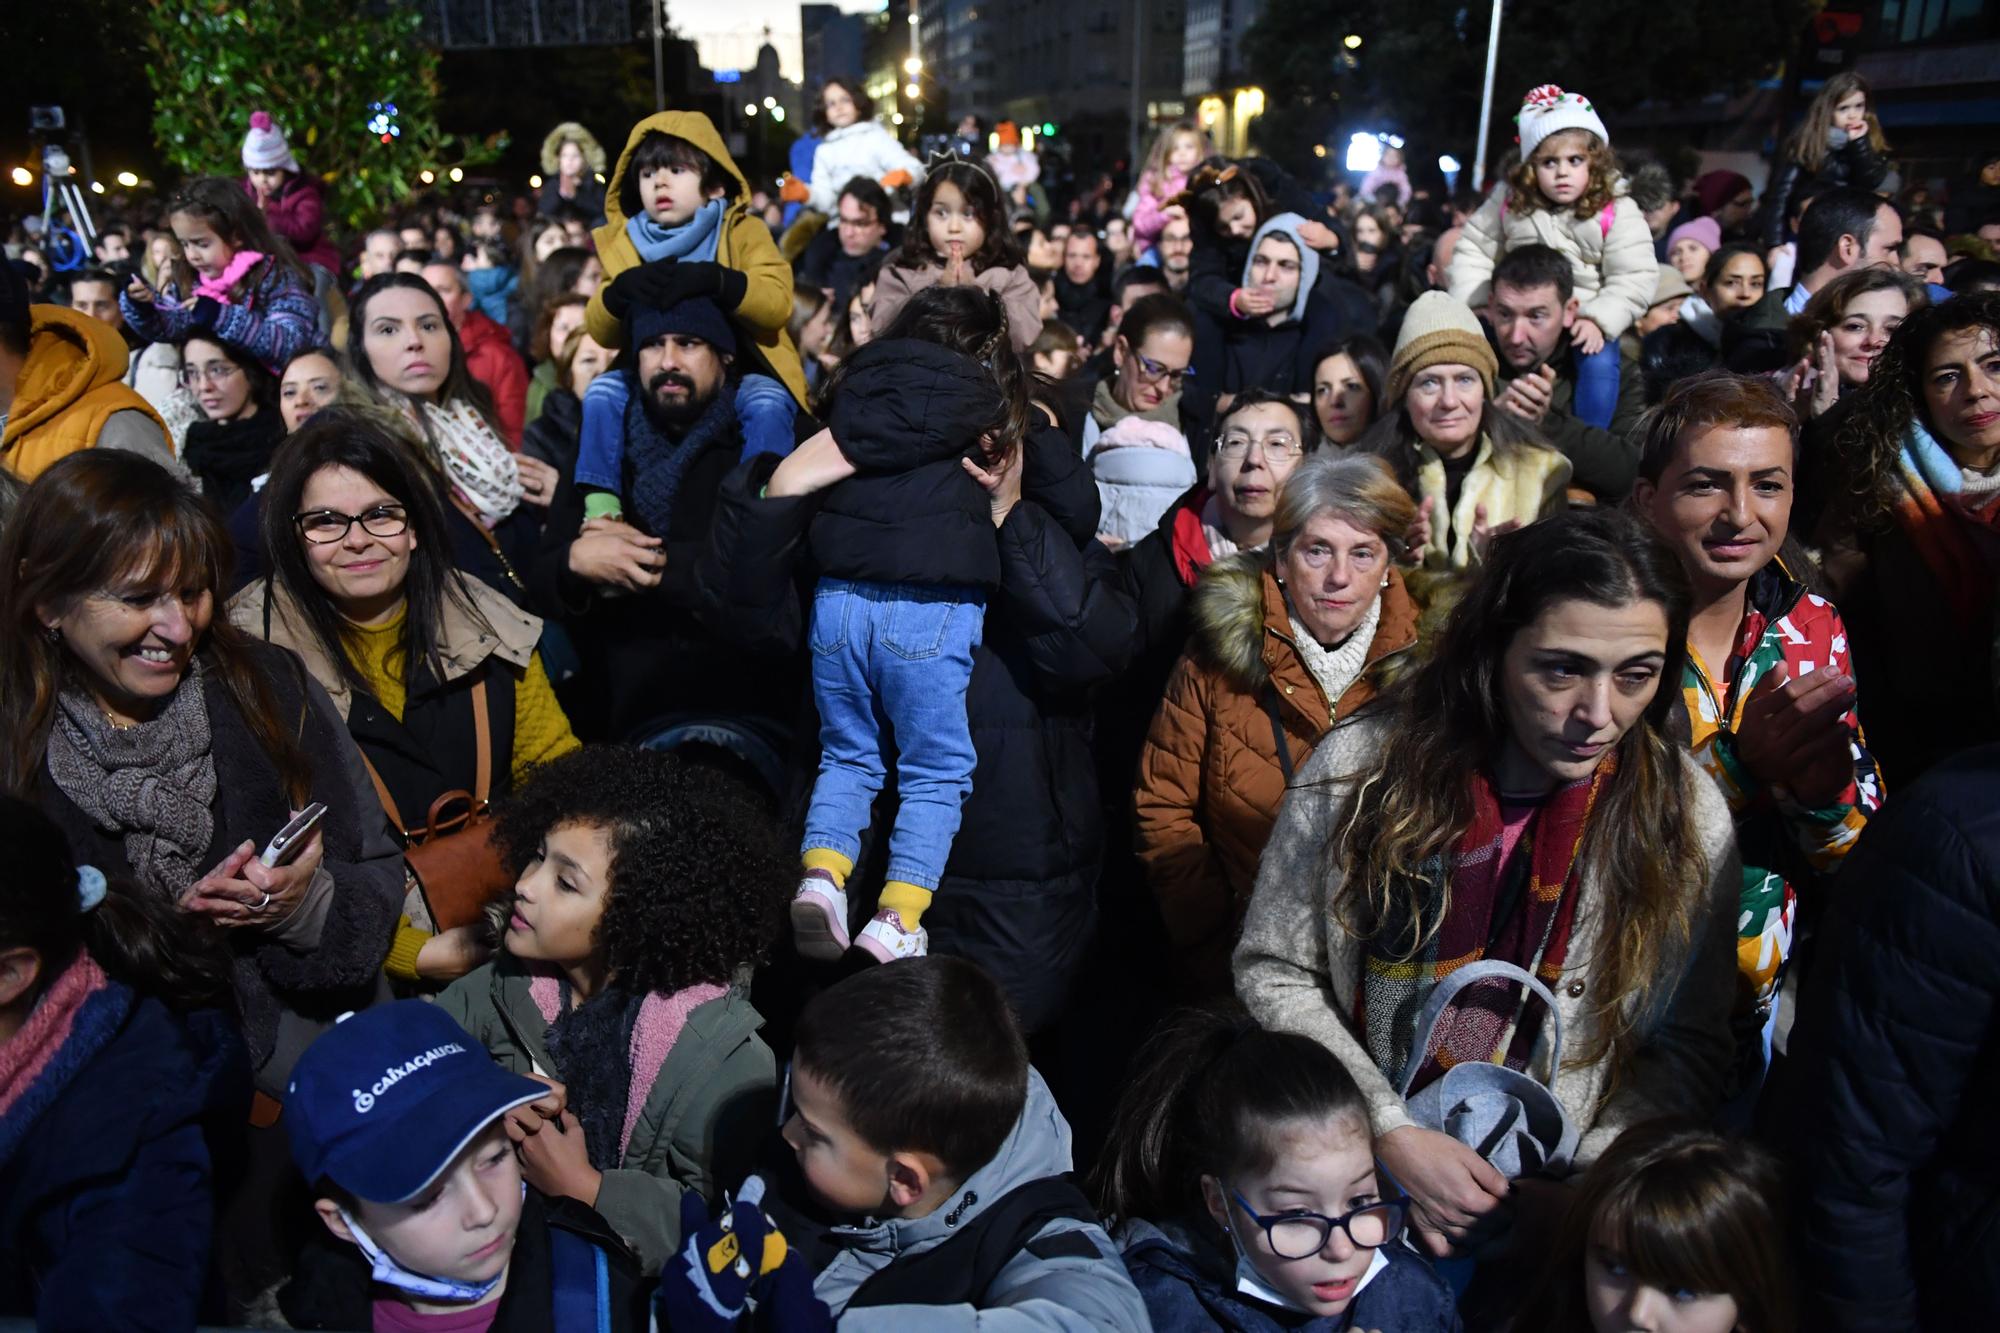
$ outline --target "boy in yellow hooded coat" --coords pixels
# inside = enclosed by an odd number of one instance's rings
[[[661,112],[635,124],[606,189],[606,224],[593,232],[606,279],[586,311],[586,328],[593,340],[611,349],[624,347],[622,319],[634,304],[664,307],[695,296],[712,299],[757,346],[771,374],[746,366],[734,402],[746,453],[789,452],[793,442],[793,418],[807,396],[802,365],[786,329],[792,313],[793,275],[765,224],[748,210],[749,188],[711,121],[698,112]],[[576,480],[586,491],[586,513],[593,518],[619,514],[623,438],[632,385],[625,374],[600,376],[587,393]]]

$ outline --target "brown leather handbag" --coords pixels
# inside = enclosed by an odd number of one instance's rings
[[[383,809],[405,841],[404,858],[428,922],[413,920],[413,924],[439,932],[478,921],[484,905],[513,888],[515,877],[503,861],[493,837],[494,825],[489,810],[492,739],[484,679],[473,684],[471,695],[474,716],[476,777],[475,791],[455,790],[440,794],[431,805],[421,829],[408,827],[384,782],[364,752],[363,758]]]

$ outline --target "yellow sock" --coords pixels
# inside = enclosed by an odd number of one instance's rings
[[[891,880],[885,883],[879,902],[881,908],[898,912],[905,930],[913,931],[918,928],[922,914],[928,907],[934,895],[932,891],[909,883]]]
[[[831,875],[837,887],[843,887],[853,868],[853,863],[850,858],[830,849],[814,848],[804,851],[802,859],[805,870],[824,870]]]

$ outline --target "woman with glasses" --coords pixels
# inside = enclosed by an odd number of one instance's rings
[[[211,337],[193,336],[181,345],[181,382],[196,402],[201,417],[189,426],[182,456],[184,464],[221,514],[229,515],[253,493],[252,481],[268,472],[271,456],[287,430],[276,405],[277,381],[256,359],[241,349]]]
[[[1530,1242],[1560,1203],[1541,1174],[1511,1180],[1445,1124],[1418,1124],[1406,1099],[1462,1063],[1501,1063],[1548,1085],[1577,1138],[1572,1168],[1587,1166],[1629,1125],[1664,1114],[1714,1115],[1733,1053],[1737,912],[1742,883],[1730,812],[1720,790],[1679,744],[1673,731],[1692,597],[1678,558],[1640,522],[1622,512],[1594,510],[1563,514],[1495,539],[1483,572],[1454,608],[1431,653],[1378,704],[1335,728],[1301,767],[1266,846],[1234,961],[1236,991],[1263,1024],[1316,1039],[1336,1055],[1363,1088],[1375,1155],[1412,1198],[1414,1232],[1431,1254],[1494,1252],[1488,1242]],[[1415,1047],[1427,1000],[1453,970],[1492,959],[1534,974],[1555,997],[1555,1023],[1509,979],[1472,981]]]
[[[1123,315],[1111,348],[1115,374],[1097,383],[1082,428],[1082,450],[1097,482],[1102,506],[1098,536],[1116,550],[1143,539],[1196,481],[1196,472],[1181,414],[1181,398],[1193,349],[1192,317],[1177,297],[1162,293],[1140,298]]]
[[[1491,537],[1551,515],[1564,505],[1570,460],[1544,444],[1533,428],[1510,413],[1491,410],[1498,360],[1470,307],[1442,292],[1427,292],[1411,305],[1398,336],[1384,390],[1387,411],[1357,446],[1386,458],[1407,490],[1419,499],[1429,537],[1416,553],[1431,584],[1438,575],[1465,571],[1480,559]]]
[[[269,572],[234,598],[229,616],[244,632],[296,652],[358,747],[375,789],[371,799],[398,829],[419,831],[438,796],[455,791],[504,795],[529,768],[579,746],[535,650],[542,624],[486,585],[450,566],[445,512],[436,482],[408,446],[363,414],[336,407],[324,409],[292,436],[265,488],[264,541],[271,558]],[[431,937],[411,930],[407,918],[387,961],[392,977],[441,981],[460,975],[481,960],[466,931]]]
[[[1232,1003],[1176,1013],[1149,1039],[1137,1058],[1090,1186],[1158,1333],[1342,1333],[1345,1329],[1453,1333],[1460,1327],[1449,1288],[1402,1239],[1408,1203],[1373,1161],[1367,1107],[1356,1081],[1327,1048],[1298,1034],[1264,1030]]]
[[[1417,642],[1419,613],[1395,567],[1416,508],[1379,458],[1325,455],[1300,462],[1279,496],[1270,546],[1212,563],[1193,590],[1191,644],[1172,675],[1142,753],[1136,791],[1136,846],[1170,941],[1172,981],[1191,998],[1227,994],[1231,987],[1229,958],[1256,875],[1257,864],[1291,777],[1333,723],[1366,703]]]

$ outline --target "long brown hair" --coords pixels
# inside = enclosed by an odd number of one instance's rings
[[[1556,515],[1494,540],[1482,575],[1453,609],[1433,654],[1380,702],[1392,740],[1361,774],[1343,775],[1356,783],[1348,808],[1330,829],[1324,852],[1326,873],[1341,879],[1332,912],[1347,933],[1413,957],[1434,936],[1451,904],[1449,883],[1431,883],[1426,867],[1450,856],[1473,819],[1473,774],[1501,750],[1510,733],[1502,687],[1503,658],[1515,637],[1558,601],[1580,601],[1610,609],[1645,600],[1660,605],[1667,619],[1666,657],[1653,701],[1616,747],[1617,766],[1604,783],[1580,855],[1586,878],[1609,887],[1597,909],[1604,921],[1592,988],[1605,1045],[1575,1057],[1574,1064],[1609,1056],[1615,1072],[1629,1052],[1637,1028],[1672,989],[1679,970],[1672,962],[1689,944],[1708,869],[1694,830],[1681,752],[1669,728],[1683,670],[1692,593],[1677,558],[1650,529],[1620,511],[1595,510]]]
[[[273,689],[251,654],[250,639],[230,623],[225,612],[234,547],[214,508],[164,467],[135,453],[93,448],[64,457],[40,475],[24,495],[0,540],[0,568],[11,575],[0,592],[0,789],[31,797],[37,792],[58,695],[65,688],[88,689],[87,672],[58,638],[48,633],[39,609],[61,609],[126,580],[152,588],[195,587],[211,595],[214,615],[196,649],[196,660],[216,675],[281,777],[295,806],[302,806],[311,788],[311,764],[293,734],[297,719],[281,717]]]
[[[1878,153],[1887,153],[1888,146],[1877,115],[1871,86],[1864,77],[1854,71],[1842,71],[1831,76],[1810,105],[1805,116],[1786,145],[1786,155],[1814,175],[1820,171],[1830,150],[1829,139],[1834,127],[1834,110],[1842,100],[1858,90],[1867,100],[1866,117],[1869,141]]]
[[[447,372],[436,394],[441,405],[463,400],[471,405],[497,437],[504,438],[495,416],[492,395],[485,385],[471,375],[460,336],[436,290],[419,275],[392,271],[372,277],[359,289],[352,303],[347,346],[347,361],[356,379],[381,401],[395,406],[404,397],[381,381],[368,356],[365,343],[367,311],[372,300],[389,289],[406,289],[423,293],[434,303],[449,339],[450,359]],[[420,411],[415,418],[426,441],[435,447],[427,420]]]
[[[231,288],[231,302],[239,304],[278,271],[288,271],[310,292],[314,286],[311,275],[287,241],[271,229],[263,213],[238,182],[218,177],[204,177],[188,182],[168,198],[165,209],[170,222],[175,213],[185,213],[202,221],[236,251],[252,251],[266,256]],[[191,266],[183,257],[175,261],[173,274],[178,294],[184,299],[190,299],[198,280]]]
[[[1797,1327],[1795,1279],[1786,1253],[1787,1211],[1784,1186],[1777,1164],[1763,1148],[1690,1123],[1670,1119],[1645,1122],[1625,1131],[1590,1169],[1573,1195],[1545,1265],[1512,1326],[1538,1333],[1589,1333],[1592,1325],[1584,1300],[1586,1255],[1595,1237],[1636,1279],[1663,1290],[1729,1295],[1737,1306],[1737,1333],[1790,1333]]]

